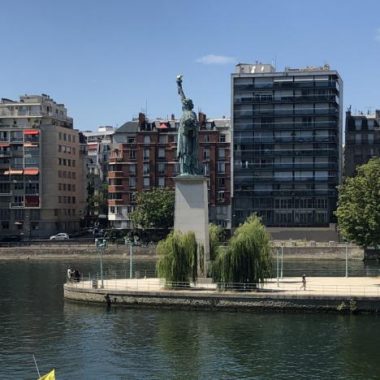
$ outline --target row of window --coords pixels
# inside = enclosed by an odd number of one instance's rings
[[[63,183],[58,183],[58,190],[61,191],[71,191],[75,192],[76,190],[76,185],[74,184],[67,183],[69,184]]]
[[[76,136],[74,135],[61,132],[60,131],[58,135],[59,139],[59,140],[71,142],[75,143],[76,141]]]
[[[61,204],[75,204],[76,202],[76,197],[74,196],[58,196],[58,203]]]
[[[58,177],[61,178],[67,178],[76,179],[76,172],[64,171],[58,170]]]
[[[159,138],[159,144],[165,144],[169,141],[170,142],[174,142],[174,136],[170,135],[160,135]],[[145,145],[151,144],[152,140],[150,135],[145,135],[143,140]],[[219,137],[219,142],[223,142],[222,143],[226,142],[226,135],[224,134],[220,134]],[[203,139],[204,142],[210,142],[210,135],[206,134]],[[135,142],[135,138],[133,137],[129,137],[128,139],[128,143],[133,143]]]
[[[75,147],[68,146],[64,145],[58,145],[58,152],[63,153],[73,154],[73,156],[76,152],[76,151]]]
[[[76,165],[76,160],[67,159],[65,158],[58,158],[58,165],[63,166],[75,167]]]

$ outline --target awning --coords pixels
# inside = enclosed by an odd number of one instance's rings
[[[33,168],[33,169],[31,168],[29,169],[24,169],[24,175],[37,175],[39,173],[39,169]]]
[[[23,170],[19,170],[11,169],[10,170],[6,170],[4,173],[4,175],[21,175],[23,174]]]
[[[28,143],[24,143],[24,147],[29,148],[34,148],[39,146],[38,144]],[[1,148],[1,144],[0,146]]]
[[[41,132],[39,130],[35,129],[26,129],[23,131],[24,135],[37,135]]]

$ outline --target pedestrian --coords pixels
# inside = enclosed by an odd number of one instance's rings
[[[306,290],[306,276],[304,273],[302,276],[302,282],[301,289]]]
[[[71,267],[70,266],[67,270],[67,281],[69,282],[73,281],[72,280],[73,271]]]

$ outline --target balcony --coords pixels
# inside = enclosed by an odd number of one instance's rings
[[[109,185],[108,188],[108,192],[111,193],[119,193],[126,192],[126,190],[124,186],[122,185]]]
[[[108,199],[108,206],[121,206],[125,205],[126,202],[124,200],[120,199]]]
[[[113,171],[111,172],[112,171],[108,172],[108,176],[110,179],[115,178],[125,178],[128,176],[122,171]]]

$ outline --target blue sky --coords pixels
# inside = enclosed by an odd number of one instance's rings
[[[260,61],[266,63],[275,62],[280,72],[286,66],[296,67],[317,66],[327,63],[339,72],[344,82],[344,108],[351,104],[353,110],[380,109],[380,4],[379,0],[345,1],[309,1],[305,0],[269,1],[243,0],[236,1],[188,0],[109,0],[105,1],[75,0],[56,1],[34,0],[2,1],[0,15],[1,50],[0,69],[0,97],[16,99],[23,94],[48,94],[59,103],[64,103],[78,130],[94,130],[100,125],[118,126],[147,108],[149,117],[165,117],[173,112],[179,117],[181,110],[175,80],[177,73],[184,74],[184,89],[187,96],[193,99],[196,109],[204,112],[210,117],[230,116],[230,77],[236,63]]]

